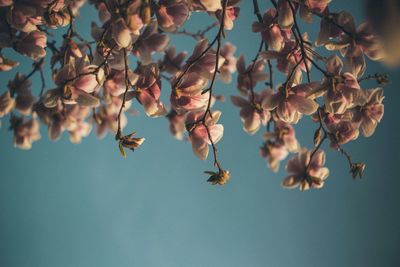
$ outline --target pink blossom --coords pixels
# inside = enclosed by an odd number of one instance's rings
[[[272,8],[268,8],[264,14],[262,23],[258,22],[254,22],[252,26],[252,32],[260,32],[262,39],[268,46],[272,50],[278,51],[282,49],[284,45],[284,35],[279,25],[276,23],[277,13],[276,9]]]
[[[220,9],[222,9],[221,1],[209,0],[192,0],[192,8],[197,11],[198,10],[210,12],[214,12]]]
[[[278,22],[279,26],[283,29],[287,29],[291,28],[294,23],[293,15],[292,9],[290,5],[294,5],[290,2],[285,0],[280,0],[278,3],[278,8],[277,6],[278,12]]]
[[[382,103],[384,98],[383,93],[383,88],[377,88],[375,89],[364,90],[366,101],[365,105],[354,108],[354,116],[353,121],[354,121],[360,124],[361,133],[366,137],[372,136],[375,131],[376,127],[383,117],[384,113],[384,106]]]
[[[16,105],[15,107],[17,111],[23,115],[29,115],[31,114],[33,105],[35,101],[35,97],[32,95],[31,88],[31,82],[28,78],[27,80],[25,76],[20,73],[17,73],[14,79],[9,82],[8,87],[10,91],[12,96],[16,95],[15,101]]]
[[[185,131],[185,115],[178,114],[176,111],[172,110],[171,110],[167,116],[167,117],[169,121],[169,125],[170,131],[175,138],[179,140],[182,140],[183,138],[183,134]]]
[[[12,98],[9,90],[8,90],[1,95],[0,96],[0,118],[6,115],[11,112],[14,108],[15,106],[15,102],[14,98]]]
[[[277,172],[279,168],[281,161],[285,159],[290,152],[296,152],[299,148],[299,144],[295,136],[295,132],[293,128],[290,124],[285,123],[281,121],[276,121],[275,124],[274,131],[270,132],[266,132],[263,137],[265,141],[263,145],[260,150],[261,156],[266,159],[269,167],[272,171]]]
[[[159,76],[158,69],[153,63],[152,65],[143,66],[138,72],[139,78],[137,83],[136,96],[137,99],[143,106],[147,115],[151,117],[157,117],[165,115],[167,111],[164,106],[160,99],[161,89],[161,84]]]
[[[347,143],[358,138],[359,134],[359,127],[357,123],[353,121],[353,113],[349,110],[342,114],[333,114],[329,113],[325,114],[324,118],[324,122],[327,128],[334,138],[331,142],[331,146],[334,148],[338,148],[338,145],[342,145]]]
[[[286,40],[283,48],[279,51],[267,51],[261,52],[261,55],[264,59],[277,60],[277,66],[278,70],[286,74],[290,74],[289,73],[296,64],[301,61],[301,62],[298,66],[301,70],[305,71],[311,68],[311,62],[307,59],[307,65],[302,61],[303,57],[302,52],[300,48],[295,41],[291,40]],[[311,59],[312,55],[310,51],[306,51],[307,57]],[[306,42],[308,39],[307,35],[303,36]]]
[[[213,111],[211,116],[207,115],[205,122],[206,127],[202,123],[196,123],[204,113],[190,113],[187,115],[186,124],[195,123],[193,127],[189,132],[189,139],[192,144],[192,149],[196,156],[203,160],[207,158],[209,151],[209,146],[211,143],[208,133],[209,133],[212,141],[215,145],[222,138],[224,129],[222,124],[217,124],[220,117],[221,113],[220,111]]]
[[[232,79],[232,75],[236,70],[236,64],[237,60],[234,55],[235,51],[236,51],[236,47],[231,44],[230,42],[226,43],[221,47],[220,54],[224,59],[224,62],[219,71],[221,81],[225,83],[230,83]]]
[[[34,60],[36,60],[45,56],[46,52],[45,47],[47,46],[46,41],[47,43],[47,37],[45,33],[37,30],[26,33],[21,33],[21,35],[19,39],[16,44],[15,48],[18,52],[31,58]]]
[[[47,91],[43,97],[43,101],[46,107],[53,107],[57,104],[57,100],[60,99],[66,104],[77,104],[84,106],[94,107],[99,105],[99,99],[91,94],[97,91],[104,80],[104,70],[94,65],[89,65],[88,58],[79,58],[77,59],[71,58],[71,61],[59,71],[55,78],[55,82],[58,87]]]
[[[152,21],[144,30],[136,42],[133,47],[132,53],[140,58],[142,64],[149,64],[152,60],[151,55],[156,52],[161,52],[165,50],[168,45],[169,41],[169,37],[167,35],[158,33],[157,30],[158,26],[156,21]]]
[[[159,2],[158,8],[156,11],[157,20],[160,27],[162,30],[169,32],[177,30],[177,28],[181,27],[188,18],[189,14],[189,10],[188,5],[185,1],[181,0],[163,0]]]
[[[162,62],[160,62],[161,68],[161,69],[166,71],[167,72],[172,75],[175,75],[177,71],[181,70],[182,66],[183,63],[187,54],[185,51],[179,52],[177,55],[176,51],[176,47],[172,46],[165,51],[165,55]]]
[[[254,99],[250,95],[248,100],[237,96],[232,96],[231,100],[234,105],[240,107],[240,116],[243,124],[243,128],[247,133],[251,134],[255,134],[259,129],[261,125],[266,125],[269,120],[271,116],[269,111],[263,109],[261,105],[265,98],[270,97],[269,91],[265,90],[260,93],[261,94],[254,93]]]
[[[18,118],[14,117],[13,118],[10,123],[11,123],[11,129],[13,129],[14,133],[14,145],[19,148],[22,149],[27,150],[31,148],[33,142],[37,141],[41,138],[39,130],[40,126],[38,121],[34,118],[32,118],[26,121],[22,118]]]
[[[183,70],[189,68],[189,72],[194,72],[198,75],[207,79],[211,79],[215,70],[216,64],[216,52],[211,50],[212,49],[207,50],[209,45],[207,39],[202,39],[204,40],[199,41],[194,48],[192,55],[187,59],[187,63],[183,66]],[[217,68],[220,69],[225,60],[220,54]],[[191,64],[194,60],[195,64]]]
[[[0,72],[3,71],[8,71],[15,67],[19,65],[19,62],[11,60],[7,58],[2,55],[0,55]]]
[[[118,46],[122,48],[126,48],[130,47],[132,43],[132,39],[131,32],[130,30],[126,24],[125,20],[121,17],[112,22],[112,37]]]
[[[286,158],[288,154],[288,150],[287,149],[283,144],[271,141],[266,141],[260,149],[260,152],[261,156],[267,160],[268,167],[274,172],[278,171],[280,166],[280,162]]]
[[[303,114],[307,115],[311,115],[317,110],[319,106],[317,102],[307,96],[309,92],[313,90],[319,83],[311,83],[307,84],[304,84],[292,86],[286,85],[281,86],[278,88],[278,92],[274,93],[268,88],[269,97],[265,97],[262,104],[262,108],[270,111],[274,110],[277,117],[281,120],[287,123],[297,123]]]
[[[268,77],[268,75],[264,73],[264,70],[266,62],[263,60],[259,60],[255,62],[254,66],[251,64],[246,67],[245,60],[242,55],[238,60],[236,65],[238,73],[237,82],[237,87],[243,95],[247,95],[251,89],[255,87],[257,83],[266,80]]]
[[[205,109],[208,103],[209,97],[209,92],[206,93],[202,93],[208,82],[203,78],[199,77],[196,73],[188,73],[182,78],[180,83],[172,90],[170,99],[172,107],[174,108],[174,110],[181,114],[190,111],[200,111]],[[171,82],[173,85],[177,83],[177,78],[181,74],[177,72],[177,76]]]
[[[286,171],[288,172],[288,176],[283,180],[282,185],[286,188],[290,188],[288,189],[299,187],[301,191],[307,190],[311,188],[315,188],[318,189],[323,187],[325,179],[329,176],[329,172],[328,168],[324,167],[325,161],[325,153],[321,150],[316,151],[311,158],[312,152],[305,149],[300,151],[297,155],[289,160],[286,166]]]

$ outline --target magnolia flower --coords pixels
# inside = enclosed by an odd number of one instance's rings
[[[47,91],[43,97],[43,102],[46,107],[54,107],[60,98],[65,104],[78,104],[82,106],[95,107],[99,105],[99,99],[91,94],[97,91],[104,81],[104,70],[95,65],[89,65],[87,57],[75,59],[71,58],[70,62],[61,69],[57,74],[55,78],[55,82],[58,87]]]
[[[17,41],[15,45],[15,49],[20,53],[29,57],[35,60],[42,58],[46,55],[47,37],[45,33],[37,30],[26,33],[21,33],[21,35]]]
[[[139,78],[136,85],[136,97],[140,104],[142,104],[144,108],[147,115],[151,117],[157,117],[165,115],[167,111],[164,106],[160,99],[161,91],[161,84],[159,76],[158,69],[156,65],[152,64],[152,65],[143,66],[138,72]]]
[[[77,105],[73,105],[75,106],[71,106],[67,112],[67,126],[66,128],[69,134],[70,141],[75,144],[81,143],[83,137],[87,137],[90,133],[93,125],[84,120],[89,116],[90,112],[90,108],[86,107],[81,107]]]
[[[294,17],[293,19],[294,14],[293,14],[291,6],[292,4],[291,2],[284,0],[280,0],[278,3],[278,8],[277,6],[278,12],[278,22],[279,26],[283,29],[290,29],[294,23]]]
[[[259,60],[252,64],[246,67],[244,57],[240,56],[238,60],[236,65],[238,73],[237,80],[237,88],[239,89],[240,93],[244,95],[248,95],[249,91],[250,90],[255,87],[257,83],[266,80],[268,77],[268,75],[264,73],[264,69],[266,62],[263,60]]]
[[[126,90],[125,77],[125,70],[114,70],[107,76],[107,80],[104,82],[103,87],[106,93],[110,94],[113,96],[118,96],[122,95],[125,91]],[[130,70],[128,70],[128,76],[129,82],[131,85],[135,85],[138,79],[138,75],[134,73]]]
[[[15,108],[23,115],[27,115],[31,114],[32,108],[35,101],[35,97],[32,95],[31,88],[31,82],[28,78],[27,80],[25,76],[20,73],[17,73],[14,79],[9,82],[8,86],[9,90],[11,93],[11,95],[16,95],[15,101],[16,105]]]
[[[0,118],[6,115],[11,112],[14,108],[15,106],[15,102],[14,98],[12,98],[9,90],[8,90],[1,95],[0,96]]]
[[[205,120],[205,126],[201,123],[195,123],[202,117],[204,113],[190,113],[187,115],[186,122],[187,125],[194,124],[189,132],[189,139],[192,144],[193,151],[201,160],[205,160],[207,158],[209,150],[209,145],[211,145],[210,137],[214,145],[222,138],[224,129],[222,124],[217,124],[220,117],[221,113],[220,111],[213,111],[211,117],[208,113]]]
[[[185,131],[185,119],[186,119],[184,115],[178,114],[175,110],[171,110],[166,116],[169,121],[169,127],[170,131],[175,138],[179,140],[182,140],[183,138],[183,134]]]
[[[170,101],[172,106],[175,111],[181,114],[190,111],[199,111],[204,110],[207,106],[210,92],[202,93],[207,84],[207,80],[198,76],[196,73],[191,72],[183,76],[179,83],[174,87],[175,84],[178,83],[178,78],[181,74],[179,71],[176,76],[172,79],[171,84],[173,85],[173,89],[171,93]]]
[[[209,0],[190,0],[192,9],[198,11],[196,10],[200,10],[210,12],[214,12],[220,9],[222,9],[221,1]]]
[[[102,138],[106,135],[108,129],[112,134],[116,134],[118,130],[118,116],[119,110],[122,104],[122,100],[118,97],[112,97],[110,104],[100,106],[96,114],[96,120],[95,120],[97,128],[96,129],[96,133],[97,137]],[[128,122],[127,117],[123,111],[119,119],[121,129],[125,128]],[[131,102],[125,102],[125,106],[124,110],[128,109]]]
[[[162,30],[169,32],[177,30],[177,28],[181,27],[188,18],[189,14],[189,9],[188,5],[185,1],[181,0],[163,0],[159,1],[157,10],[156,11],[157,20],[159,25]]]
[[[323,81],[321,86],[322,90],[327,92],[324,94],[325,110],[330,113],[337,114],[342,114],[348,109],[361,104],[365,101],[359,84],[356,77],[350,73],[341,74],[342,66],[343,66],[341,60],[336,56],[331,56],[328,60],[326,66],[328,73],[332,75],[329,77],[325,77]]]
[[[132,53],[140,58],[141,63],[145,65],[151,63],[152,60],[151,55],[155,52],[161,52],[165,50],[168,45],[169,41],[169,37],[167,35],[158,33],[157,29],[158,26],[156,21],[152,21],[144,30],[142,34],[140,35],[133,48]]]
[[[283,48],[284,44],[284,35],[280,27],[276,22],[277,10],[273,8],[269,8],[264,14],[262,23],[260,22],[254,22],[252,26],[252,31],[261,33],[262,40],[266,43],[271,50],[279,51]]]
[[[220,69],[219,70],[219,76],[222,82],[227,83],[227,84],[231,82],[232,78],[232,74],[236,71],[236,64],[237,60],[234,55],[236,49],[237,48],[230,43],[228,42],[221,47],[220,51],[220,55],[224,58],[224,62]]]
[[[338,148],[338,145],[342,145],[358,138],[359,134],[359,127],[357,123],[353,121],[353,115],[350,110],[342,114],[333,114],[329,113],[325,114],[324,118],[324,122],[327,128],[331,134],[331,146],[334,148]]]
[[[2,55],[0,53],[0,72],[3,71],[8,71],[15,67],[19,65],[19,62],[8,59]]]
[[[240,115],[243,125],[243,130],[250,134],[255,134],[259,129],[261,125],[266,125],[269,120],[271,116],[269,111],[262,108],[261,104],[266,98],[270,97],[270,91],[264,89],[260,94],[254,93],[254,96],[249,95],[249,100],[236,96],[231,96],[231,100],[234,105],[240,108]]]
[[[362,75],[366,67],[365,63],[364,54],[373,60],[379,60],[383,59],[385,55],[382,43],[380,41],[372,32],[370,25],[367,23],[363,23],[356,27],[353,16],[347,12],[344,11],[332,16],[332,20],[343,28],[345,32],[337,27],[330,25],[332,22],[328,20],[323,22],[321,20],[321,30],[317,41],[317,45],[324,45],[329,50],[340,50],[345,57],[347,71],[351,72],[357,77]]]
[[[111,29],[112,33],[112,37],[113,39],[120,48],[126,48],[130,47],[132,43],[132,39],[131,32],[127,25],[126,24],[125,20],[121,17],[114,21],[113,21]]]
[[[289,123],[297,123],[301,117],[302,114],[309,115],[313,114],[317,110],[319,106],[312,98],[308,97],[308,92],[312,91],[316,87],[320,85],[317,83],[310,83],[306,84],[303,84],[292,86],[287,85],[279,87],[277,93],[273,93],[271,89],[267,89],[270,97],[265,97],[262,104],[262,108],[270,111],[275,110],[276,117],[284,122]]]
[[[267,160],[268,167],[274,172],[278,171],[280,166],[280,162],[286,158],[288,154],[288,151],[284,144],[272,141],[266,141],[260,149],[260,155]]]
[[[37,25],[41,25],[42,21],[40,17],[34,16],[34,14],[28,14],[32,12],[33,11],[28,11],[29,7],[24,6],[24,4],[20,5],[13,5],[13,8],[9,8],[7,13],[6,18],[9,24],[14,28],[22,32],[28,33],[37,30]]]
[[[279,168],[281,161],[285,159],[290,152],[296,152],[299,148],[299,144],[295,136],[295,132],[293,128],[290,124],[285,123],[281,121],[275,121],[275,127],[273,132],[266,132],[263,136],[265,141],[263,145],[260,150],[261,156],[267,160],[268,166],[272,171],[277,172]]]
[[[176,55],[176,48],[175,46],[171,46],[165,51],[165,55],[162,62],[158,63],[163,67],[159,67],[163,70],[164,70],[172,75],[174,75],[182,68],[182,64],[187,54],[185,51],[180,52]]]
[[[311,188],[315,188],[318,189],[323,187],[325,179],[329,176],[329,172],[328,168],[324,167],[325,161],[325,154],[322,150],[318,150],[314,153],[311,151],[305,149],[300,151],[297,155],[289,160],[286,166],[286,171],[288,172],[288,176],[282,181],[282,186],[289,189],[299,187],[301,191],[307,190]]]
[[[38,121],[34,117],[26,121],[22,118],[11,117],[13,118],[10,121],[11,126],[10,127],[14,132],[14,145],[21,149],[27,150],[31,148],[33,142],[37,141],[41,138],[39,130],[40,126]]]
[[[277,69],[285,74],[289,74],[295,66],[299,66],[297,70],[307,71],[307,67],[310,71],[311,67],[311,63],[310,60],[306,60],[307,66],[303,59],[303,55],[300,46],[298,46],[296,42],[292,40],[285,40],[284,45],[282,49],[278,51],[264,51],[259,54],[265,59],[273,60],[277,60]],[[312,59],[312,52],[306,49],[306,54],[309,59]],[[302,38],[306,41],[308,41],[308,35],[305,33]],[[298,62],[302,62],[299,65]],[[304,45],[307,46],[307,44]]]
[[[365,90],[364,92],[366,99],[365,105],[358,107],[354,108],[354,116],[353,121],[360,124],[361,133],[366,137],[372,136],[376,129],[377,125],[383,117],[384,113],[384,106],[382,103],[384,98],[383,93],[383,88],[373,89]]]
[[[231,1],[227,4],[230,5],[226,7],[224,21],[224,29],[227,30],[232,30],[234,26],[234,21],[238,18],[240,11],[240,7],[234,6],[229,4],[236,4],[234,3],[230,3],[235,1]],[[214,14],[219,21],[221,21],[222,17],[222,10],[217,10]]]
[[[331,1],[332,0],[300,0],[300,6],[299,13],[302,19],[309,23],[310,23],[314,20],[312,18],[313,14],[312,12],[322,13],[327,9],[328,5]]]
[[[209,45],[207,39],[202,39],[204,40],[199,41],[194,48],[192,55],[187,59],[187,63],[183,66],[183,70],[189,68],[189,72],[193,72],[200,76],[205,78],[211,80],[216,67],[216,52],[210,49],[204,54]],[[219,57],[217,69],[219,70],[224,63],[225,59],[220,55]],[[195,61],[195,64],[191,63]]]
[[[284,145],[288,151],[292,153],[298,151],[299,147],[299,142],[297,141],[294,128],[289,124],[282,121],[275,121],[274,124],[274,131],[272,132],[266,132],[263,136],[264,140],[269,141],[273,141]]]

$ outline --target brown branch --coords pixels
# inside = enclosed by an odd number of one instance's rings
[[[296,10],[293,4],[290,0],[287,0],[288,3],[292,11],[293,18],[295,30],[294,32],[292,28],[292,31],[296,39],[300,42],[300,46],[302,55],[304,61],[305,69],[306,67],[307,78],[308,82],[311,82],[310,71],[307,62],[308,59],[309,61],[309,58],[306,53],[305,48],[305,42],[302,35],[299,27],[297,21],[296,14]],[[296,38],[296,31],[298,36]]]
[[[125,106],[126,98],[127,93],[131,85],[129,78],[129,73],[128,75],[129,68],[127,60],[127,55],[126,48],[124,48],[123,51],[124,56],[125,74],[125,90],[123,96],[122,102],[117,118],[118,123],[118,127],[117,132],[115,138],[116,140],[120,140],[123,135],[122,133],[121,122],[121,118],[122,112]]]
[[[191,37],[197,41],[198,41],[205,38],[205,34],[214,28],[219,25],[219,22],[216,22],[207,27],[203,30],[200,30],[196,33],[190,32],[184,29],[181,31],[170,32],[173,34],[180,35],[185,35]]]

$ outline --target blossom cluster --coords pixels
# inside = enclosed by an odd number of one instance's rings
[[[194,154],[203,161],[212,153],[215,171],[207,171],[209,183],[223,185],[229,180],[230,172],[223,168],[218,156],[216,145],[223,136],[224,126],[219,122],[222,112],[214,109],[215,102],[224,99],[215,93],[215,84],[219,82],[231,84],[235,76],[239,95],[230,96],[232,104],[239,108],[244,131],[251,135],[265,129],[264,140],[260,153],[272,170],[277,172],[282,161],[292,154],[286,165],[288,175],[281,184],[288,188],[298,187],[302,190],[322,187],[330,172],[325,166],[325,155],[321,145],[328,139],[332,148],[342,153],[348,160],[353,177],[360,176],[366,165],[354,162],[342,146],[358,138],[360,133],[367,138],[373,134],[384,113],[383,88],[362,88],[362,80],[375,79],[381,87],[387,83],[387,77],[381,74],[365,75],[367,59],[380,61],[386,57],[380,41],[366,22],[357,26],[352,15],[344,11],[336,13],[329,11],[330,0],[271,0],[270,5],[262,15],[257,0],[252,1],[256,21],[249,27],[261,45],[248,65],[244,56],[236,57],[236,47],[226,40],[240,13],[240,6],[251,1],[228,0],[90,0],[90,4],[98,11],[99,22],[91,25],[91,40],[87,40],[78,33],[76,25],[84,0],[0,0],[0,51],[9,48],[33,60],[32,71],[26,75],[19,73],[8,84],[6,91],[0,95],[0,118],[9,115],[15,146],[29,150],[34,142],[40,139],[40,122],[47,127],[49,139],[56,140],[66,131],[72,143],[80,143],[94,128],[98,137],[103,137],[108,131],[114,135],[121,153],[125,157],[125,149],[135,150],[144,142],[145,138],[135,137],[135,132],[124,134],[129,114],[133,114],[132,103],[137,102],[149,117],[165,117],[169,122],[170,131],[176,138],[189,141]],[[314,138],[315,147],[311,149],[302,148],[297,140],[294,126],[302,121],[306,115],[318,125]],[[182,28],[193,13],[206,13],[214,23],[202,31],[193,33]],[[178,34],[193,38],[197,41],[191,53],[177,50],[170,37]],[[310,24],[319,19],[319,35],[314,41],[300,29],[300,20]],[[19,63],[0,54],[0,72],[18,68]],[[45,58],[49,53],[53,87],[47,89],[44,76]],[[42,89],[37,97],[33,94],[30,78],[37,73],[41,75]],[[50,31],[61,27],[65,32],[61,44],[51,39]],[[168,104],[161,101],[162,87],[167,84],[170,89]],[[279,83],[274,80],[273,69],[283,74],[286,78]],[[320,55],[323,48],[330,56]],[[211,32],[217,32],[210,38],[205,38]],[[136,62],[136,68],[131,68],[131,62]]]

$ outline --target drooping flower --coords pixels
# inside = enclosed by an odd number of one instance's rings
[[[176,75],[176,72],[180,71],[185,58],[187,56],[187,52],[183,51],[178,53],[177,55],[176,51],[176,47],[175,46],[171,46],[165,51],[165,55],[162,61],[163,62],[159,62],[160,68],[165,71],[172,75]]]
[[[296,152],[299,148],[299,144],[296,138],[294,129],[291,125],[281,121],[276,121],[275,124],[274,131],[270,132],[266,132],[263,137],[265,141],[260,149],[260,153],[262,157],[266,159],[269,167],[272,171],[277,172],[279,168],[281,161],[285,159],[290,152]]]
[[[266,43],[271,50],[280,51],[284,46],[285,32],[282,32],[282,30],[278,24],[276,19],[277,17],[277,10],[273,8],[269,8],[271,9],[267,9],[263,16],[263,20],[261,24],[261,22],[254,22],[252,26],[252,31],[261,33],[262,40]]]
[[[159,1],[156,13],[158,23],[161,29],[168,32],[174,31],[178,28],[182,26],[188,18],[189,14],[189,9],[188,5],[186,1],[180,0],[163,0]]]
[[[290,124],[297,123],[303,114],[310,115],[314,113],[319,107],[318,103],[313,100],[314,99],[307,94],[320,84],[313,82],[315,83],[310,83],[290,86],[289,84],[283,85],[278,88],[278,92],[274,93],[270,89],[266,89],[269,91],[269,97],[265,97],[262,106],[265,109],[270,111],[275,110],[275,114],[279,120]]]
[[[231,96],[231,100],[234,105],[240,108],[240,114],[241,120],[243,124],[243,128],[247,133],[251,134],[255,134],[259,129],[261,125],[266,125],[269,120],[271,116],[269,111],[262,108],[262,105],[261,105],[265,98],[270,97],[270,92],[264,89],[260,94],[254,93],[254,96],[250,95],[248,100],[241,97],[235,96]]]
[[[151,55],[156,52],[160,52],[164,51],[167,47],[169,43],[169,36],[157,32],[158,25],[156,21],[152,21],[144,30],[135,43],[132,50],[132,53],[140,58],[142,64],[146,65],[151,63],[152,59]]]
[[[22,119],[24,118],[12,117],[10,120],[10,127],[14,132],[14,145],[21,149],[27,150],[31,148],[33,142],[37,141],[41,138],[39,130],[40,126],[38,121],[34,118],[27,120]]]
[[[163,104],[160,99],[161,91],[161,85],[158,68],[156,64],[152,64],[150,65],[145,65],[140,68],[138,72],[139,78],[136,85],[136,98],[143,106],[147,115],[151,117],[157,117],[165,115],[167,112]]]
[[[173,89],[171,93],[170,101],[172,106],[174,110],[181,114],[185,112],[194,111],[200,111],[205,109],[208,103],[209,97],[210,92],[202,93],[207,84],[207,80],[205,78],[199,77],[196,73],[192,72],[184,75],[178,84],[178,79],[181,74],[179,71],[171,82]],[[177,84],[175,88],[174,87],[175,84]]]
[[[264,72],[265,64],[266,64],[265,60],[259,60],[252,64],[246,67],[244,56],[240,56],[238,60],[236,65],[238,73],[237,80],[237,87],[241,94],[247,96],[252,88],[254,88],[258,83],[267,79],[268,75]]]
[[[9,90],[12,96],[16,95],[15,99],[16,107],[15,105],[16,110],[23,115],[27,115],[31,114],[33,105],[35,101],[35,97],[32,95],[31,88],[31,82],[30,80],[25,77],[27,76],[20,74],[22,73],[17,73],[14,79],[9,82],[8,85]]]
[[[21,33],[21,35],[15,45],[15,49],[20,53],[29,57],[35,60],[45,57],[46,53],[45,49],[47,45],[47,37],[45,33],[37,30],[26,33]]]
[[[220,50],[220,55],[224,58],[224,62],[220,69],[219,70],[219,76],[222,82],[226,83],[230,83],[232,79],[232,75],[236,70],[236,64],[237,60],[234,55],[235,51],[236,51],[236,47],[232,45],[232,44],[228,42],[223,45]]]
[[[11,60],[7,58],[0,54],[0,71],[8,71],[15,67],[19,65],[19,62]]]
[[[300,187],[300,190],[303,191],[312,188],[318,189],[323,187],[325,179],[329,176],[329,172],[328,168],[324,167],[325,161],[325,153],[321,150],[317,150],[314,154],[313,152],[305,149],[300,151],[297,155],[289,160],[286,166],[286,171],[288,172],[288,176],[284,179],[282,183],[283,187],[291,189],[293,188]]]
[[[354,116],[353,121],[360,124],[361,133],[366,137],[369,137],[373,135],[378,124],[383,117],[384,113],[384,106],[382,102],[384,98],[383,93],[383,88],[378,88],[374,89],[364,90],[366,101],[365,105],[354,108]]]
[[[205,120],[205,125],[198,123],[204,113],[196,113],[192,112],[187,115],[186,122],[187,125],[193,125],[189,131],[189,139],[192,144],[192,148],[195,155],[204,160],[207,158],[209,150],[209,145],[211,145],[210,137],[214,144],[218,143],[218,141],[222,138],[224,129],[222,124],[217,124],[220,117],[221,113],[220,111],[213,111],[211,117],[208,113]]]
[[[9,90],[8,90],[1,95],[0,96],[0,118],[6,115],[11,112],[14,108],[15,106],[15,102],[14,98],[12,98]]]
[[[322,83],[321,87],[325,93],[324,97],[325,107],[326,111],[330,113],[337,114],[342,114],[348,109],[361,104],[365,101],[359,84],[356,77],[350,73],[341,73],[342,67],[343,66],[341,61],[335,54],[328,59],[326,66],[327,70],[330,75],[329,77],[325,77]]]

